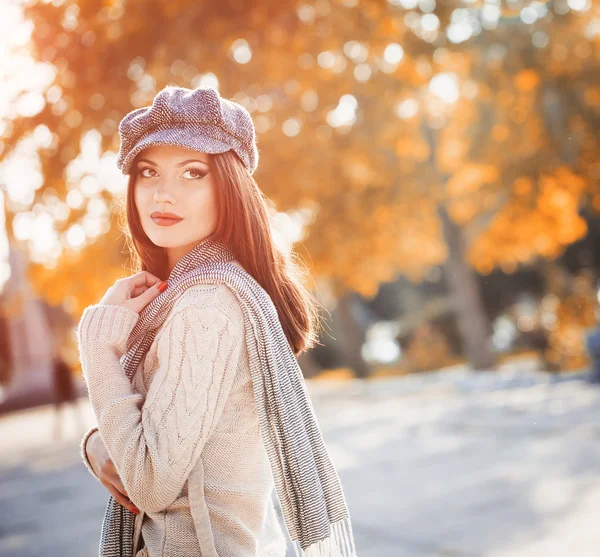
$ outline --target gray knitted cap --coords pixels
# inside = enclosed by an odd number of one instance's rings
[[[121,140],[120,149],[117,160],[117,166],[125,176],[129,174],[131,165],[136,155],[145,148],[156,145],[173,145],[211,154],[222,153],[231,149],[237,154],[251,175],[255,171],[258,163],[258,154],[254,124],[248,111],[236,102],[220,97],[218,91],[211,87],[200,87],[193,90],[181,87],[167,86],[156,95],[151,106],[136,109],[127,114],[121,121],[118,128]]]

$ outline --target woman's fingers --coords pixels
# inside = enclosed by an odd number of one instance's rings
[[[115,305],[129,308],[139,313],[155,298],[166,288],[167,283],[161,281],[158,277],[147,271],[142,271],[129,277],[121,278],[116,281],[114,285],[110,287],[99,303],[106,305]]]
[[[128,494],[125,489],[118,475],[114,478],[111,478],[110,481],[118,491],[122,494],[128,499]]]
[[[168,287],[166,282],[159,281],[158,283],[148,288],[137,296],[128,300],[128,306],[130,307],[139,313]]]
[[[134,288],[132,292],[131,290],[130,297],[133,298],[134,298],[138,296],[146,290],[148,289],[148,287],[144,285],[145,286],[139,286]]]
[[[128,494],[125,489],[119,476],[113,461],[109,457],[104,463],[102,469],[102,479],[104,483],[113,485],[117,490],[127,498],[128,498]]]
[[[118,491],[116,487],[110,483],[104,481],[103,484],[115,500],[124,507],[138,515],[139,511],[137,508],[128,498]]]
[[[148,288],[156,284],[161,282],[161,279],[147,271],[142,271],[133,275],[127,279],[130,283],[132,285],[132,289],[140,287],[144,287]]]
[[[128,494],[125,489],[119,476],[113,461],[109,457],[105,462],[102,470],[105,481],[113,485],[126,497],[128,497]]]
[[[130,292],[130,298],[135,298],[139,296],[143,293],[148,290],[154,286],[158,286],[161,282],[159,279],[158,281],[151,285],[145,284],[139,285],[134,287]]]
[[[153,300],[166,289],[167,283],[162,281],[154,275],[146,271],[143,271],[129,277],[118,279],[115,283],[107,292],[99,303],[101,305],[119,305],[133,310],[139,313]]]
[[[166,289],[167,283],[162,281],[154,275],[145,271],[129,277],[133,286],[130,292],[130,299],[127,304],[139,313],[152,301]]]

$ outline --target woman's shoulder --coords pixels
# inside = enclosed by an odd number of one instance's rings
[[[233,290],[226,283],[201,283],[190,285],[186,289],[178,298],[173,306],[172,313],[176,313],[190,309],[200,309],[207,310],[212,309],[217,312],[221,313],[233,320],[237,320],[243,323],[243,314],[239,299]]]

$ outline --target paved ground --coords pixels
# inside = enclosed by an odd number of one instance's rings
[[[513,369],[493,374],[474,375],[460,370],[373,381],[364,385],[354,382],[321,382],[308,385],[329,451],[341,476],[352,517],[358,557],[600,557],[600,389],[578,380],[551,380],[548,376]],[[65,441],[53,443],[51,407],[0,416],[0,557],[93,557],[96,553],[101,520],[108,493],[87,473],[76,452],[80,435],[71,422]],[[93,423],[93,415],[86,401],[81,401],[85,427]]]

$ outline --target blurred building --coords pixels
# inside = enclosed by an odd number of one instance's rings
[[[10,369],[7,382],[3,387],[0,402],[0,412],[51,400],[52,392],[51,360],[54,348],[54,337],[44,302],[35,296],[27,276],[28,259],[25,251],[16,245],[10,244],[8,259],[12,273],[4,286],[2,294],[2,308],[5,321],[5,343],[10,353],[8,358]]]

